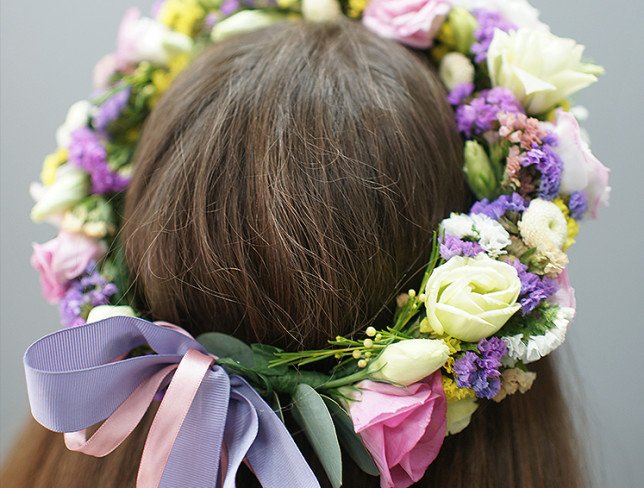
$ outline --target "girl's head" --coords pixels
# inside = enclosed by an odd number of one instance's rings
[[[149,117],[138,152],[135,173],[127,195],[123,241],[141,307],[152,316],[179,323],[194,333],[217,329],[247,340],[294,348],[322,346],[328,338],[358,330],[387,313],[386,305],[394,302],[393,290],[400,289],[424,267],[437,223],[451,211],[463,209],[466,196],[462,168],[462,147],[444,89],[431,67],[404,47],[373,35],[358,24],[346,21],[336,24],[289,23],[233,39],[206,50],[175,83]]]

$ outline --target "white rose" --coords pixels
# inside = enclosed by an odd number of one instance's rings
[[[478,407],[476,400],[476,398],[467,398],[459,400],[447,402],[447,435],[453,435],[459,433],[468,426],[471,420],[471,417]]]
[[[376,360],[371,363],[369,367],[372,372],[370,379],[391,382],[407,386],[422,380],[443,366],[449,357],[449,348],[443,340],[425,339],[409,339],[392,344],[386,347]]]
[[[558,139],[558,144],[553,148],[563,162],[560,191],[565,194],[570,194],[577,191],[582,191],[586,192],[592,216],[595,217],[599,206],[607,206],[610,190],[608,184],[609,170],[594,156],[584,138],[576,118],[574,114],[558,109],[556,122],[552,127]]]
[[[58,147],[65,148],[69,147],[71,140],[71,133],[75,130],[86,126],[93,108],[92,104],[86,100],[80,100],[71,105],[67,113],[65,121],[56,131],[56,140]]]
[[[428,280],[425,292],[428,324],[422,332],[433,331],[438,334],[447,334],[463,341],[474,342],[494,334],[520,309],[517,299],[521,290],[521,284],[516,269],[507,263],[495,260],[484,254],[473,257],[454,257],[435,269]]]
[[[125,306],[99,305],[91,309],[87,318],[87,323],[91,323],[117,316],[122,316],[137,317],[134,311],[130,306]]]
[[[57,169],[54,183],[45,187],[32,188],[32,195],[36,197],[36,203],[32,209],[31,213],[31,217],[34,222],[41,222],[53,215],[64,211],[70,208],[88,195],[90,184],[88,173],[67,163]]]
[[[552,246],[559,250],[562,249],[567,237],[567,224],[566,219],[561,210],[553,202],[538,198],[531,201],[528,207],[524,212],[518,225],[522,238],[526,245],[542,250],[547,251]]]
[[[470,11],[477,9],[482,9],[499,12],[506,20],[514,24],[519,28],[523,27],[535,30],[549,30],[548,26],[539,20],[539,11],[526,0],[452,0],[452,5],[462,7]]]
[[[509,34],[497,29],[488,52],[488,68],[493,85],[506,87],[511,90],[526,109],[529,114],[539,114],[544,113],[575,92],[592,84],[603,71],[601,67],[581,61],[584,48],[571,39],[560,38],[546,31],[538,31],[526,29],[520,29]]]
[[[302,5],[302,14],[305,20],[316,22],[329,22],[334,21],[342,17],[341,6],[337,0],[303,0]]]
[[[138,9],[130,8],[126,12],[119,28],[117,43],[116,61],[119,68],[145,61],[162,66],[167,66],[173,54],[189,52],[193,46],[193,41],[189,36],[171,30],[166,25],[147,17],[141,17]]]
[[[461,84],[474,82],[474,67],[468,57],[458,52],[451,52],[444,56],[440,64],[439,71],[439,76],[448,89],[451,90]]]

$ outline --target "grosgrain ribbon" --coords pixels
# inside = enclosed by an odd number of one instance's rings
[[[214,360],[201,345],[184,331],[162,326],[137,318],[120,316],[79,327],[62,330],[44,337],[28,348],[24,360],[29,398],[34,418],[49,430],[65,433],[65,442],[70,449],[96,456],[105,456],[121,444],[139,423],[159,389],[169,385],[149,431],[142,457],[137,480],[138,488],[198,488],[235,488],[235,475],[242,462],[247,463],[263,486],[269,488],[292,486],[314,488],[320,485],[289,433],[272,409],[246,381],[238,376],[229,376]],[[145,344],[158,354],[114,360]],[[87,440],[85,430],[103,421],[97,431]]]

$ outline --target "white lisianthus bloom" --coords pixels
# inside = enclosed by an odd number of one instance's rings
[[[440,231],[446,234],[455,236],[462,239],[466,237],[473,238],[479,238],[473,227],[473,223],[472,219],[469,215],[452,212],[449,218],[444,219],[440,224]]]
[[[87,323],[97,322],[104,319],[113,317],[120,316],[137,317],[134,311],[130,306],[125,306],[99,305],[91,309],[87,318]]]
[[[316,22],[329,22],[334,21],[342,17],[341,7],[338,0],[302,0],[302,14],[305,20]]]
[[[71,105],[67,113],[65,121],[56,131],[56,140],[58,147],[65,148],[69,147],[71,140],[71,133],[75,130],[86,126],[93,109],[92,104],[86,100],[80,100]]]
[[[510,235],[498,222],[483,214],[468,215],[452,213],[449,218],[443,220],[440,225],[440,231],[447,235],[452,235],[461,239],[465,238],[476,239],[484,250],[493,258],[506,253],[505,248],[511,244]]]
[[[505,248],[512,243],[509,234],[502,225],[488,216],[483,214],[476,214],[471,216],[474,225],[474,229],[477,231],[479,243],[484,250],[492,257],[497,257],[506,253]]]
[[[575,314],[575,309],[568,307],[560,307],[554,320],[554,327],[549,330],[543,335],[531,336],[525,343],[520,335],[502,338],[508,349],[508,356],[513,359],[521,361],[526,364],[536,361],[549,354],[561,345],[564,341],[568,327]]]
[[[451,52],[444,56],[440,64],[439,71],[439,76],[448,89],[451,90],[461,84],[473,82],[475,72],[473,64],[468,57],[458,52]]]
[[[576,117],[571,113],[558,109],[555,124],[551,126],[558,139],[558,144],[553,148],[562,160],[563,166],[560,191],[565,194],[570,194],[577,191],[583,191],[587,194],[591,215],[595,218],[599,207],[608,205],[610,189],[608,182],[610,170],[603,165],[592,153],[587,143],[584,139]]]
[[[537,250],[548,250],[553,245],[558,249],[562,249],[567,237],[567,225],[566,218],[558,207],[553,202],[538,198],[531,201],[529,207],[524,212],[521,219],[518,224],[521,236],[526,245],[537,248]]]
[[[130,8],[126,12],[119,28],[117,42],[116,61],[117,67],[122,68],[145,61],[161,66],[166,66],[173,55],[190,52],[193,46],[193,41],[189,36],[172,30],[162,23],[150,18],[140,16],[140,11],[136,8]]]
[[[449,401],[447,403],[447,435],[453,435],[459,433],[468,426],[471,420],[471,417],[478,407],[478,405],[475,398],[466,398],[461,400]]]
[[[387,346],[377,358],[368,368],[372,372],[369,379],[391,382],[407,386],[422,380],[442,367],[449,357],[449,348],[443,340],[427,339],[408,339]]]
[[[506,33],[500,30],[496,30],[488,52],[488,69],[493,86],[502,86],[511,90],[529,114],[538,114],[545,113],[567,97],[597,81],[597,76],[604,72],[600,66],[582,62],[584,46],[577,44],[573,39],[560,38],[546,31],[531,30],[522,28],[517,31]]]
[[[520,28],[526,28],[536,30],[549,30],[548,26],[539,20],[539,11],[526,0],[452,0],[451,3],[456,7],[461,7],[471,11],[478,9],[482,9],[499,12],[504,19],[514,24]]]
[[[70,208],[88,195],[90,187],[89,175],[84,171],[67,163],[59,167],[56,171],[56,175],[54,183],[45,187],[41,187],[37,189],[32,189],[32,193],[37,199],[36,203],[32,209],[31,213],[31,217],[34,222],[41,222],[55,214],[61,213]]]
[[[257,30],[277,22],[285,20],[287,17],[281,13],[258,10],[242,10],[216,24],[211,33],[211,38],[215,43],[237,34]]]
[[[447,334],[460,340],[474,342],[494,334],[521,308],[517,301],[521,288],[521,282],[515,268],[507,263],[495,260],[483,253],[475,257],[455,256],[433,271],[427,283],[425,291],[426,297],[427,322],[421,325],[421,332],[434,332],[438,334]]]

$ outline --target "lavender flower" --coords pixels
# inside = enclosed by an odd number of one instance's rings
[[[445,235],[444,238],[439,238],[440,246],[440,254],[443,259],[448,260],[455,256],[468,256],[473,257],[483,252],[483,249],[478,242],[465,241],[453,235]]]
[[[240,0],[225,0],[222,4],[220,8],[220,12],[225,16],[229,15],[236,11],[240,8]]]
[[[513,193],[510,195],[502,195],[495,200],[491,202],[487,199],[484,199],[475,203],[471,209],[471,214],[484,214],[493,219],[498,220],[505,215],[505,213],[509,211],[514,212],[521,212],[526,210],[528,204],[524,198],[517,193]]]
[[[62,324],[69,327],[83,325],[85,324],[87,315],[91,309],[96,306],[109,304],[109,298],[118,292],[117,286],[106,280],[98,273],[95,263],[90,263],[84,273],[79,277],[72,281],[70,286],[60,303],[59,310]]]
[[[478,27],[474,33],[475,41],[471,48],[472,53],[475,54],[475,63],[481,63],[486,60],[488,51],[491,43],[493,39],[495,30],[499,29],[505,32],[516,30],[517,26],[511,22],[505,20],[499,12],[490,11],[483,9],[477,9],[472,11],[478,22]]]
[[[587,194],[582,191],[576,191],[571,194],[568,205],[570,210],[570,214],[573,219],[578,220],[582,218],[588,209],[588,201]]]
[[[448,99],[449,103],[453,106],[457,106],[463,104],[464,100],[471,96],[474,90],[474,83],[462,83],[453,88],[448,95]]]
[[[479,355],[469,350],[461,357],[454,362],[453,370],[456,375],[456,382],[458,387],[465,388],[473,388],[477,397],[491,399],[499,392],[501,384],[500,377],[500,370],[502,357],[507,354],[507,347],[504,341],[496,336],[489,339],[481,339],[478,343]]]
[[[70,163],[86,171],[90,174],[92,185],[92,193],[99,194],[122,191],[126,188],[129,181],[126,177],[110,169],[107,160],[107,151],[97,133],[86,127],[75,130],[71,134],[71,142],[69,148],[69,159]]]
[[[535,144],[532,149],[526,152],[521,159],[521,165],[524,167],[534,166],[539,172],[541,176],[540,181],[540,185],[538,193],[539,197],[548,200],[552,200],[558,196],[563,166],[562,161],[549,144],[545,144],[540,147]]]
[[[533,311],[538,306],[540,302],[556,293],[558,289],[558,285],[556,281],[547,277],[542,277],[536,274],[527,271],[527,266],[517,259],[510,263],[517,271],[521,284],[521,289],[519,301],[521,307],[522,315],[526,315]]]
[[[480,135],[492,129],[498,122],[497,115],[502,112],[507,113],[523,113],[524,111],[521,105],[509,89],[501,87],[496,87],[491,89],[482,91],[479,95],[468,103],[458,107],[456,111],[456,119],[458,128],[466,137],[470,138],[475,135]]]
[[[94,126],[100,131],[105,131],[111,122],[117,119],[127,105],[131,92],[131,87],[128,86],[120,90],[105,101],[100,107],[93,120]]]

